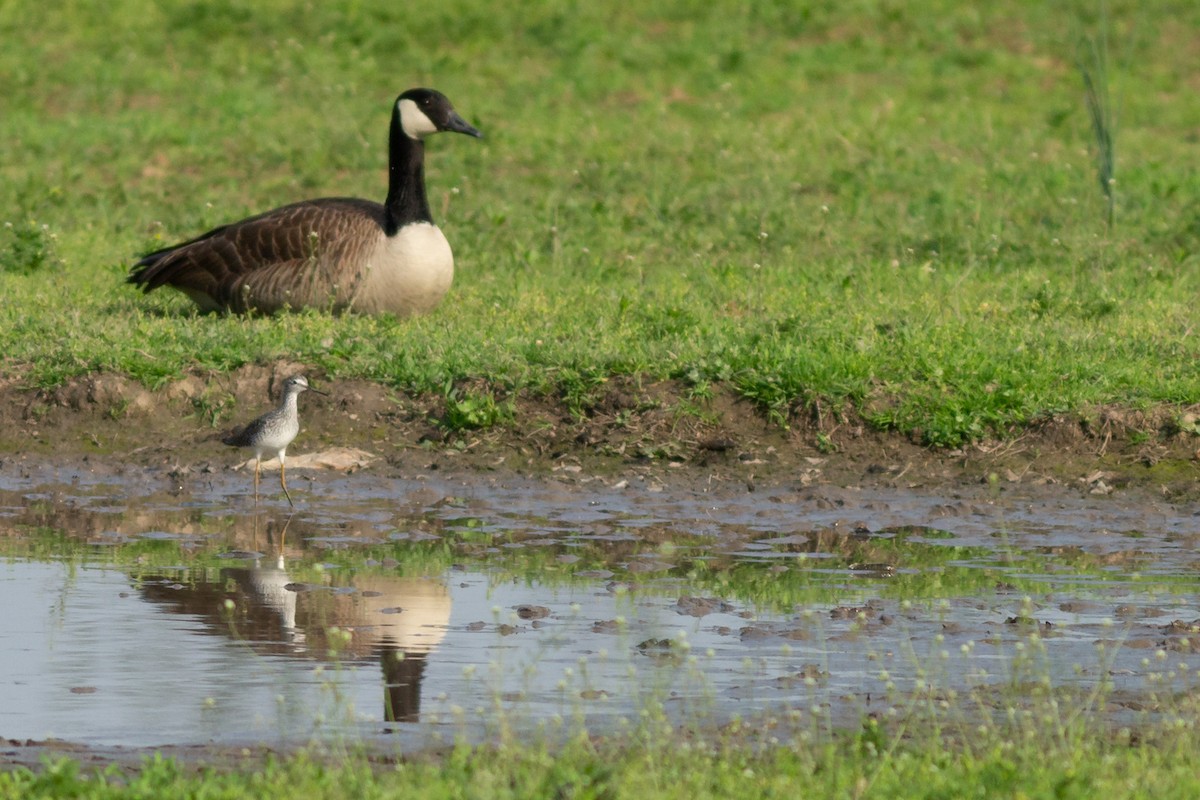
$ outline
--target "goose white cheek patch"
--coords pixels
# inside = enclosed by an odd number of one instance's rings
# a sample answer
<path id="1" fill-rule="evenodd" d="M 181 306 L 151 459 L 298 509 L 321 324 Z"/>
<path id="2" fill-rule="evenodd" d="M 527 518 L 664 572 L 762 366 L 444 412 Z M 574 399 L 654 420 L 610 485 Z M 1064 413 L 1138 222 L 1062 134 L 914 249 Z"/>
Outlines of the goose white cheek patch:
<path id="1" fill-rule="evenodd" d="M 398 104 L 402 128 L 407 136 L 412 139 L 422 139 L 426 136 L 437 132 L 437 128 L 429 118 L 418 106 L 415 102 L 409 99 L 401 99 Z"/>

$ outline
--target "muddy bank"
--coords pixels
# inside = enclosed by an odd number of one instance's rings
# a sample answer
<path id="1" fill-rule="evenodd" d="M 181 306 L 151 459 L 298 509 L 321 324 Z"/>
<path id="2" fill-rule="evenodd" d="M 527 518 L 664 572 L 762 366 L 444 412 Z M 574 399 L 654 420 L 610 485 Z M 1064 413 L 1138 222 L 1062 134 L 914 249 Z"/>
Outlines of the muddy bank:
<path id="1" fill-rule="evenodd" d="M 378 455 L 377 468 L 401 470 L 509 470 L 524 474 L 579 471 L 612 475 L 626 470 L 649 471 L 668 481 L 735 481 L 747 485 L 818 481 L 844 485 L 861 483 L 923 487 L 992 480 L 1000 484 L 1061 483 L 1095 495 L 1135 486 L 1178 499 L 1196 493 L 1198 437 L 1185 430 L 1200 410 L 1167 406 L 1146 410 L 1096 409 L 1084 416 L 1055 415 L 1001 440 L 980 442 L 955 450 L 932 450 L 899 433 L 875 430 L 847 408 L 794 409 L 786 428 L 769 420 L 763 410 L 718 386 L 710 399 L 695 399 L 678 383 L 611 380 L 599 390 L 586 414 L 572 413 L 562 400 L 523 394 L 499 398 L 511 415 L 488 429 L 453 428 L 444 396 L 411 397 L 378 383 L 332 380 L 299 364 L 283 362 L 267 366 L 247 366 L 223 375 L 190 374 L 154 390 L 119 375 L 101 373 L 74 380 L 52 391 L 31 389 L 14 377 L 0 384 L 0 452 L 16 457 L 66 459 L 103 456 L 128 464 L 186 470 L 229 464 L 232 455 L 220 442 L 222 433 L 265 410 L 285 376 L 303 370 L 330 395 L 302 398 L 303 431 L 294 447 L 295 454 L 345 445 Z"/>
<path id="2" fill-rule="evenodd" d="M 0 768 L 62 751 L 88 763 L 132 766 L 152 745 L 186 762 L 252 763 L 258 754 L 287 753 L 321 729 L 394 753 L 425 752 L 463 734 L 455 708 L 487 708 L 491 698 L 503 697 L 505 719 L 553 720 L 565 699 L 602 734 L 617 714 L 633 714 L 655 686 L 672 714 L 700 713 L 714 726 L 731 710 L 777 735 L 792 715 L 849 730 L 866 714 L 886 717 L 927 685 L 986 701 L 979 714 L 1007 714 L 1020 647 L 1036 634 L 1041 658 L 1032 673 L 1081 698 L 1103 680 L 1111 685 L 1096 723 L 1151 725 L 1180 709 L 1180 691 L 1161 692 L 1159 654 L 1178 665 L 1185 692 L 1196 669 L 1195 507 L 1121 489 L 1106 497 L 1069 484 L 1020 484 L 999 492 L 986 483 L 930 489 L 819 485 L 750 492 L 733 480 L 701 486 L 650 485 L 651 478 L 560 470 L 543 477 L 477 469 L 396 478 L 394 464 L 352 475 L 327 473 L 294 483 L 295 513 L 277 494 L 253 505 L 246 475 L 219 468 L 168 480 L 168 473 L 101 458 L 59 466 L 29 457 L 0 482 L 0 540 L 35 557 L 9 560 L 0 604 L 12 612 L 0 630 L 0 653 L 9 653 L 6 744 L 0 747 Z M 354 709 L 353 716 L 331 714 L 330 696 Z M 947 659 L 945 668 L 924 672 L 931 656 Z M 340 668 L 325 673 L 335 640 Z M 681 653 L 698 654 L 686 669 Z"/>
<path id="3" fill-rule="evenodd" d="M 888 641 L 945 639 L 948 652 L 999 659 L 1034 622 L 1044 630 L 1056 670 L 1094 659 L 1095 644 L 1111 637 L 1108 619 L 1124 624 L 1120 692 L 1140 691 L 1145 652 L 1194 653 L 1175 642 L 1194 635 L 1194 601 L 1185 584 L 1194 573 L 1197 445 L 1179 408 L 1132 413 L 1100 409 L 1085 419 L 1051 418 L 1005 441 L 935 452 L 896 434 L 873 430 L 846 412 L 796 413 L 787 428 L 771 423 L 759 409 L 724 392 L 702 403 L 677 384 L 610 382 L 587 414 L 575 415 L 553 398 L 511 397 L 511 419 L 487 430 L 452 429 L 444 397 L 409 397 L 373 383 L 329 380 L 308 372 L 329 397 L 306 395 L 293 459 L 350 448 L 372 454 L 336 472 L 292 483 L 301 509 L 272 563 L 230 565 L 218 575 L 138 572 L 137 588 L 111 569 L 86 571 L 100 595 L 94 606 L 141 635 L 136 610 L 156 619 L 172 614 L 199 628 L 188 642 L 221 649 L 229 628 L 222 604 L 244 572 L 250 586 L 265 586 L 263 574 L 327 559 L 326 552 L 388 541 L 443 541 L 459 560 L 445 592 L 457 614 L 423 676 L 427 704 L 468 695 L 464 669 L 475 666 L 484 644 L 510 652 L 527 645 L 546 663 L 543 636 L 612 649 L 617 608 L 596 607 L 629 573 L 654 589 L 621 601 L 646 617 L 620 653 L 650 667 L 664 656 L 663 633 L 688 624 L 718 697 L 742 707 L 750 697 L 772 708 L 811 706 L 796 694 L 811 676 L 832 698 L 854 697 L 869 676 L 856 671 L 866 656 L 906 652 Z M 172 537 L 258 561 L 275 530 L 250 502 L 247 474 L 229 471 L 245 457 L 220 444 L 221 432 L 267 408 L 268 396 L 300 365 L 280 364 L 213 376 L 190 375 L 153 390 L 118 376 L 98 375 L 46 392 L 0 384 L 0 496 L 14 540 L 33 530 L 65 531 L 95 547 Z M 348 627 L 383 631 L 416 601 L 350 583 L 329 588 L 329 607 L 306 617 L 305 605 L 326 595 L 297 591 L 286 642 L 277 624 L 257 625 L 250 588 L 235 597 L 246 635 L 293 678 L 280 685 L 304 687 L 312 652 L 297 644 L 296 630 L 322 651 L 322 629 L 309 618 L 332 619 L 349 597 L 382 604 L 383 622 Z M 775 587 L 789 574 L 828 582 L 842 594 L 814 606 L 771 612 L 689 576 L 734 570 L 769 575 Z M 32 764 L 61 752 L 89 764 L 135 767 L 145 749 L 47 740 L 46 734 L 10 732 L 0 747 L 0 765 Z M 554 583 L 492 585 L 485 573 L 464 570 L 525 548 L 554 553 L 553 570 L 581 571 L 576 595 Z M 924 574 L 941 585 L 959 575 L 965 588 L 930 615 L 915 614 L 887 594 L 891 583 L 914 582 Z M 251 762 L 287 750 L 282 746 L 244 751 L 216 742 L 192 749 L 185 739 L 164 751 L 184 761 Z M 88 662 L 85 676 L 65 680 L 56 697 L 92 705 L 116 697 Z M 548 609 L 550 613 L 502 632 L 490 615 L 492 607 Z M 1118 716 L 1151 708 L 1135 693 L 1113 705 Z M 361 709 L 378 705 L 378 669 L 373 665 Z M 871 692 L 863 703 L 830 703 L 851 715 L 874 710 Z M 269 474 L 266 517 L 284 509 Z M 608 706 L 625 696 L 615 678 L 601 687 Z M 219 667 L 212 685 L 252 671 Z M 61 569 L 59 562 L 28 560 L 24 571 Z M 744 674 L 746 659 L 772 667 L 761 676 Z M 186 707 L 212 716 L 223 708 L 197 700 Z M 97 639 L 140 652 L 110 630 Z M 576 665 L 579 653 L 566 648 L 555 667 Z M 906 662 L 886 663 L 892 675 L 905 675 Z M 86 584 L 74 573 L 75 598 Z"/>

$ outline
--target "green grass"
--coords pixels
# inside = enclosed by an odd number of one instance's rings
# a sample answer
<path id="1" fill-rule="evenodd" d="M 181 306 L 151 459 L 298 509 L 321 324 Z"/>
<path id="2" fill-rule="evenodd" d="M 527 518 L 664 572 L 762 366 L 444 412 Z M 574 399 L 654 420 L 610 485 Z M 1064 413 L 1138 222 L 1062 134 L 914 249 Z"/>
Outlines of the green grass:
<path id="1" fill-rule="evenodd" d="M 654 4 L 437 2 L 329 4 L 246 0 L 40 4 L 17 0 L 0 5 L 0 133 L 8 156 L 0 161 L 0 373 L 45 388 L 93 371 L 122 372 L 157 387 L 194 368 L 219 372 L 288 357 L 340 378 L 362 377 L 412 392 L 447 394 L 460 428 L 509 424 L 512 391 L 546 395 L 579 412 L 611 376 L 674 378 L 701 396 L 713 384 L 727 384 L 782 422 L 819 401 L 938 446 L 1009 432 L 1050 413 L 1200 402 L 1195 304 L 1200 258 L 1200 105 L 1194 101 L 1200 7 L 1188 1 L 959 4 L 955 1 L 811 3 L 668 0 Z M 930 734 L 889 741 L 869 732 L 820 744 L 768 749 L 576 746 L 556 756 L 542 750 L 471 751 L 379 771 L 290 760 L 257 771 L 192 774 L 168 761 L 151 762 L 135 777 L 86 778 L 71 761 L 0 773 L 0 797 L 211 796 L 629 797 L 824 796 L 1196 796 L 1195 730 L 1167 731 L 1144 747 L 1080 726 L 1063 736 L 961 738 L 952 748 Z M 140 296 L 122 281 L 135 255 L 233 219 L 306 196 L 383 196 L 388 105 L 401 89 L 422 84 L 441 88 L 488 138 L 440 137 L 430 145 L 430 201 L 458 256 L 455 289 L 435 314 L 409 321 L 303 314 L 269 320 L 196 316 L 178 295 Z M 1110 199 L 1097 185 L 1097 141 L 1076 62 L 1080 41 L 1107 41 L 1106 82 L 1121 168 Z M 807 596 L 803 580 L 764 602 Z"/>
<path id="2" fill-rule="evenodd" d="M 440 759 L 418 759 L 382 766 L 357 757 L 334 763 L 302 756 L 268 762 L 261 770 L 232 771 L 216 767 L 190 769 L 170 759 L 149 758 L 131 778 L 115 767 L 95 775 L 69 760 L 47 762 L 41 769 L 0 772 L 0 798 L 75 798 L 171 797 L 220 798 L 381 798 L 386 797 L 527 799 L 590 798 L 613 800 L 634 797 L 670 798 L 887 797 L 926 798 L 998 797 L 1111 798 L 1195 796 L 1200 787 L 1192 761 L 1195 734 L 1174 734 L 1143 746 L 1068 742 L 1046 748 L 1045 742 L 985 742 L 969 748 L 942 747 L 935 741 L 928 750 L 914 750 L 911 744 L 891 741 L 877 727 L 867 725 L 860 734 L 824 745 L 769 748 L 764 751 L 733 745 L 639 743 L 624 747 L 579 741 L 555 753 L 538 747 L 500 750 L 459 748 Z"/>
<path id="3" fill-rule="evenodd" d="M 1200 109 L 1192 100 L 1200 11 L 1191 3 L 878 3 L 810 4 L 673 1 L 644 7 L 602 2 L 582 8 L 551 0 L 506 9 L 474 0 L 403 7 L 372 1 L 345 8 L 285 2 L 158 3 L 128 0 L 51 15 L 35 3 L 19 0 L 0 8 L 1 133 L 17 156 L 0 163 L 0 260 L 0 370 L 42 387 L 96 370 L 125 372 L 155 387 L 191 368 L 218 371 L 287 356 L 339 377 L 364 377 L 410 391 L 439 393 L 468 381 L 491 389 L 459 397 L 464 426 L 507 423 L 502 397 L 515 390 L 555 397 L 578 412 L 614 374 L 676 379 L 697 388 L 726 383 L 783 422 L 816 401 L 854 409 L 874 425 L 942 446 L 1008 432 L 1052 412 L 1082 413 L 1102 403 L 1137 408 L 1200 401 L 1194 298 L 1200 251 L 1200 175 L 1194 157 Z M 434 314 L 419 320 L 337 319 L 316 312 L 276 320 L 199 317 L 181 296 L 164 292 L 144 298 L 121 282 L 134 255 L 254 212 L 309 195 L 383 195 L 388 104 L 401 89 L 421 83 L 441 88 L 488 138 L 440 137 L 430 145 L 431 206 L 455 248 L 459 268 L 453 292 Z M 1104 90 L 1120 113 L 1114 228 L 1104 225 L 1108 200 L 1097 186 L 1095 138 L 1077 62 L 1081 40 L 1108 42 Z"/>

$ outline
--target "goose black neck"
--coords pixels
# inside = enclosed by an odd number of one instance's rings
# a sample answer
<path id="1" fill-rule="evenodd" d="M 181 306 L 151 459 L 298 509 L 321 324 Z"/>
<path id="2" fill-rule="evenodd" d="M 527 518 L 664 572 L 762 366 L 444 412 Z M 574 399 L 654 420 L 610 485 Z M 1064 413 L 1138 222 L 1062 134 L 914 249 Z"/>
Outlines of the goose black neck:
<path id="1" fill-rule="evenodd" d="M 422 141 L 410 138 L 403 130 L 398 105 L 393 110 L 389 138 L 389 187 L 385 205 L 385 225 L 387 235 L 392 235 L 406 225 L 416 222 L 433 222 L 425 191 L 424 166 L 424 145 Z"/>

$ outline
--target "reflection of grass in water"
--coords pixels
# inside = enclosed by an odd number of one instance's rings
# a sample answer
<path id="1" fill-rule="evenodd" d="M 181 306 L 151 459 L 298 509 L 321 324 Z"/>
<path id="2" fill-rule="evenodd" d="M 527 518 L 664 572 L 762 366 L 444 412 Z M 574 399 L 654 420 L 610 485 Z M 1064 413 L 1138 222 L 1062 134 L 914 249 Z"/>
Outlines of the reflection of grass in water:
<path id="1" fill-rule="evenodd" d="M 222 602 L 220 612 L 228 628 L 228 639 L 242 648 L 253 661 L 259 675 L 273 675 L 273 683 L 280 688 L 275 697 L 275 723 L 279 743 L 291 745 L 303 740 L 327 755 L 348 752 L 348 748 L 358 744 L 357 728 L 362 720 L 352 700 L 344 690 L 352 672 L 360 667 L 345 653 L 352 640 L 352 633 L 333 625 L 320 626 L 327 649 L 312 665 L 311 676 L 317 687 L 318 704 L 311 707 L 298 707 L 295 698 L 290 698 L 289 672 L 280 664 L 262 656 L 254 647 L 255 642 L 243 633 L 238 602 L 227 598 Z M 215 709 L 219 703 L 210 696 L 205 701 L 205 709 Z"/>
<path id="2" fill-rule="evenodd" d="M 1186 794 L 1197 787 L 1194 772 L 1179 772 L 1197 748 L 1198 686 L 1183 640 L 1146 654 L 1144 683 L 1134 699 L 1118 693 L 1109 675 L 1122 637 L 1118 629 L 1083 671 L 1099 677 L 1082 687 L 1058 677 L 1041 633 L 1035 626 L 1008 643 L 1003 660 L 982 661 L 973 642 L 951 647 L 939 634 L 914 641 L 904 659 L 916 667 L 911 678 L 881 669 L 864 689 L 887 699 L 880 710 L 854 724 L 816 703 L 817 694 L 800 691 L 798 700 L 721 725 L 709 713 L 712 688 L 706 688 L 707 656 L 680 646 L 678 656 L 649 667 L 630 636 L 609 647 L 606 658 L 627 658 L 636 666 L 631 677 L 648 685 L 634 714 L 599 735 L 589 729 L 586 712 L 596 702 L 582 693 L 597 688 L 585 662 L 553 675 L 537 662 L 519 665 L 526 686 L 555 686 L 559 713 L 531 737 L 522 730 L 531 715 L 519 696 L 495 694 L 487 712 L 489 747 L 456 749 L 443 759 L 406 763 L 398 770 L 342 774 L 336 770 L 355 770 L 358 743 L 352 735 L 325 741 L 324 752 L 347 766 L 322 768 L 358 786 L 397 786 L 419 774 L 419 787 L 464 786 L 492 797 L 497 785 L 516 796 L 743 796 L 805 787 L 807 796 L 917 794 L 959 796 L 982 782 L 996 793 L 1117 796 L 1131 773 L 1139 775 L 1138 789 L 1148 789 L 1158 779 Z M 803 585 L 776 590 L 743 584 L 767 574 L 760 565 L 740 563 L 718 585 L 778 602 L 816 588 Z M 288 774 L 293 793 L 314 787 L 305 760 L 284 760 L 256 780 L 255 793 L 266 797 L 274 776 Z M 319 724 L 354 723 L 355 711 L 339 688 L 337 668 L 327 668 L 329 689 Z M 189 555 L 176 541 L 135 542 L 120 556 L 176 563 Z M 1070 554 L 1072 573 L 1099 574 L 1103 565 L 1094 558 Z M 444 554 L 436 544 L 413 561 L 424 567 L 437 566 Z M 698 699 L 677 713 L 669 692 L 676 689 Z M 1024 554 L 1044 570 L 1061 554 Z M 746 682 L 770 679 L 753 663 L 745 664 Z M 460 726 L 478 724 L 476 709 L 460 709 Z M 503 561 L 514 575 L 523 575 L 529 561 Z M 161 780 L 175 780 L 163 765 L 146 767 Z M 395 556 L 423 546 L 388 546 L 383 551 Z M 338 560 L 349 570 L 357 558 L 338 550 Z M 541 565 L 540 547 L 520 552 Z M 63 786 L 72 786 L 70 767 L 63 767 Z M 1016 616 L 1033 619 L 1034 611 L 1028 604 Z M 871 664 L 873 644 L 868 636 L 864 655 Z M 869 584 L 889 587 L 895 579 L 878 579 Z M 699 577 L 717 582 L 720 569 Z M 35 780 L 23 774 L 0 781 Z M 1129 698 L 1140 704 L 1139 710 L 1122 704 Z"/>
<path id="3" fill-rule="evenodd" d="M 965 796 L 983 786 L 997 795 L 1088 797 L 1108 786 L 1105 797 L 1131 796 L 1118 790 L 1131 774 L 1144 775 L 1136 788 L 1144 791 L 1156 780 L 1184 781 L 1183 787 L 1198 788 L 1195 773 L 1179 774 L 1197 745 L 1197 681 L 1162 649 L 1146 657 L 1146 666 L 1161 665 L 1146 676 L 1148 701 L 1129 721 L 1115 721 L 1111 714 L 1117 697 L 1111 681 L 1099 680 L 1087 689 L 1055 683 L 1048 653 L 1037 630 L 1014 641 L 1002 664 L 982 663 L 970 643 L 952 650 L 940 635 L 915 643 L 906 657 L 919 667 L 916 679 L 903 686 L 884 670 L 867 689 L 886 697 L 885 708 L 854 723 L 835 722 L 829 708 L 808 700 L 722 723 L 707 716 L 703 705 L 676 715 L 669 711 L 670 683 L 659 681 L 625 723 L 590 732 L 574 696 L 587 682 L 584 663 L 561 679 L 532 663 L 524 666 L 523 681 L 557 686 L 568 710 L 530 734 L 523 726 L 529 717 L 519 699 L 496 690 L 488 744 L 474 747 L 460 745 L 442 759 L 406 761 L 399 771 L 420 770 L 428 788 L 447 782 L 492 796 L 501 783 L 512 796 L 593 797 L 686 797 L 765 796 L 804 787 L 804 796 Z M 704 655 L 691 654 L 685 645 L 676 660 L 658 666 L 689 681 L 704 681 Z M 1087 668 L 1104 676 L 1113 665 L 1114 650 L 1104 648 Z M 478 724 L 477 710 L 455 709 L 461 725 Z"/>
<path id="4" fill-rule="evenodd" d="M 1121 560 L 1075 548 L 1036 550 L 1012 548 L 1000 537 L 995 547 L 959 547 L 929 528 L 903 528 L 866 535 L 825 530 L 807 532 L 812 541 L 805 546 L 789 545 L 751 556 L 711 553 L 712 541 L 705 537 L 658 530 L 653 541 L 599 542 L 559 536 L 549 544 L 523 533 L 485 531 L 468 527 L 453 535 L 425 541 L 347 542 L 305 550 L 288 562 L 289 573 L 295 581 L 342 586 L 353 576 L 440 576 L 457 566 L 487 573 L 495 578 L 554 586 L 596 581 L 587 573 L 603 569 L 652 593 L 708 593 L 764 608 L 786 609 L 796 604 L 851 602 L 864 596 L 906 599 L 930 599 L 994 595 L 998 591 L 1040 594 L 1058 585 L 1081 582 L 1070 591 L 1086 597 L 1085 581 L 1129 583 L 1140 592 L 1195 592 L 1196 580 L 1184 575 L 1141 576 L 1137 570 L 1150 557 L 1134 552 Z M 0 539 L 0 554 L 11 557 L 127 567 L 133 578 L 159 568 L 183 566 L 208 579 L 237 561 L 226 557 L 222 537 L 119 540 L 112 544 L 89 544 L 53 526 L 25 528 L 23 536 Z M 661 563 L 666 568 L 642 574 L 628 565 L 646 560 Z M 893 573 L 871 568 L 881 565 L 895 568 Z"/>
<path id="5" fill-rule="evenodd" d="M 464 707 L 460 697 L 445 695 L 426 700 L 421 719 L 431 725 L 452 724 L 459 741 L 475 743 L 482 740 L 502 748 L 541 747 L 558 748 L 570 742 L 608 736 L 634 739 L 674 736 L 681 725 L 698 730 L 711 725 L 716 706 L 709 673 L 712 653 L 693 653 L 686 631 L 676 628 L 662 631 L 654 646 L 646 646 L 647 635 L 645 625 L 631 626 L 620 613 L 614 627 L 595 649 L 566 660 L 559 657 L 562 641 L 553 627 L 539 635 L 531 649 L 511 649 L 504 628 L 518 628 L 527 623 L 512 610 L 493 607 L 492 633 L 480 632 L 479 652 L 486 662 L 462 667 L 462 681 L 475 684 L 482 701 L 473 707 Z M 556 620 L 576 629 L 585 610 L 578 604 L 571 604 L 568 621 L 556 616 Z M 632 618 L 637 609 L 632 597 L 618 602 Z"/>
<path id="6" fill-rule="evenodd" d="M 1163 664 L 1163 669 L 1150 671 L 1135 698 L 1143 711 L 1118 720 L 1111 713 L 1130 697 L 1117 697 L 1110 675 L 1124 635 L 1114 626 L 1112 640 L 1097 648 L 1095 662 L 1074 667 L 1086 679 L 1078 683 L 1054 663 L 1039 625 L 1011 627 L 1017 633 L 998 658 L 994 652 L 981 660 L 974 640 L 953 646 L 923 625 L 917 638 L 898 630 L 887 641 L 909 643 L 902 657 L 911 668 L 901 676 L 881 668 L 861 691 L 886 698 L 886 710 L 874 706 L 870 717 L 860 695 L 851 699 L 822 689 L 832 667 L 803 645 L 780 644 L 781 659 L 744 661 L 741 698 L 752 701 L 756 684 L 766 687 L 791 674 L 779 665 L 817 659 L 819 664 L 803 666 L 794 676 L 801 700 L 778 703 L 769 710 L 721 724 L 713 713 L 717 697 L 709 676 L 708 654 L 692 652 L 686 633 L 673 633 L 642 653 L 623 626 L 617 644 L 605 648 L 604 659 L 615 653 L 634 654 L 628 677 L 638 709 L 622 725 L 604 727 L 601 732 L 631 747 L 644 748 L 657 741 L 730 742 L 738 744 L 819 746 L 843 734 L 857 707 L 863 716 L 860 744 L 875 754 L 931 747 L 947 758 L 964 751 L 972 757 L 985 757 L 993 750 L 1014 754 L 1032 742 L 1049 754 L 1095 745 L 1096 735 L 1117 743 L 1136 737 L 1173 735 L 1199 711 L 1196 682 L 1188 665 L 1162 649 L 1145 658 L 1143 665 Z M 537 743 L 565 741 L 588 732 L 582 705 L 575 705 L 588 685 L 585 661 L 559 674 L 541 661 L 553 651 L 545 647 L 527 663 L 516 665 L 493 664 L 495 681 L 509 668 L 520 670 L 526 686 L 540 686 L 542 691 L 494 692 L 494 729 L 501 747 L 531 741 L 520 732 L 532 728 L 541 735 Z M 554 686 L 562 708 L 547 724 L 529 725 L 538 716 L 528 704 L 545 701 L 547 686 Z M 863 663 L 886 662 L 866 635 Z M 1027 597 L 1015 618 L 1034 620 L 1034 606 Z M 850 714 L 830 708 L 829 703 L 850 703 Z M 809 613 L 805 616 L 820 630 L 823 616 Z M 812 637 L 821 642 L 831 641 L 819 632 Z M 868 625 L 861 613 L 857 625 Z M 636 639 L 648 636 L 639 628 Z M 1186 640 L 1175 643 L 1187 650 Z"/>
<path id="7" fill-rule="evenodd" d="M 1002 663 L 979 661 L 973 640 L 951 650 L 939 634 L 923 646 L 915 642 L 908 656 L 919 666 L 914 683 L 906 690 L 898 689 L 895 677 L 883 669 L 877 677 L 889 700 L 888 712 L 865 725 L 874 738 L 924 740 L 938 749 L 980 759 L 991 752 L 1021 752 L 1024 747 L 1041 748 L 1048 757 L 1076 755 L 1093 747 L 1128 744 L 1142 738 L 1173 737 L 1183 732 L 1183 740 L 1194 743 L 1200 684 L 1182 656 L 1173 665 L 1167 649 L 1159 649 L 1142 660 L 1145 684 L 1134 705 L 1125 704 L 1129 698 L 1117 693 L 1112 679 L 1116 656 L 1123 645 L 1121 632 L 1114 629 L 1114 640 L 1097 645 L 1095 664 L 1075 664 L 1075 672 L 1098 676 L 1080 685 L 1069 679 L 1056 681 L 1053 659 L 1039 630 L 1034 629 L 1015 641 Z M 966 676 L 966 689 L 951 675 Z M 1028 598 L 1021 614 L 1033 613 Z M 1191 647 L 1182 639 L 1185 652 Z"/>

